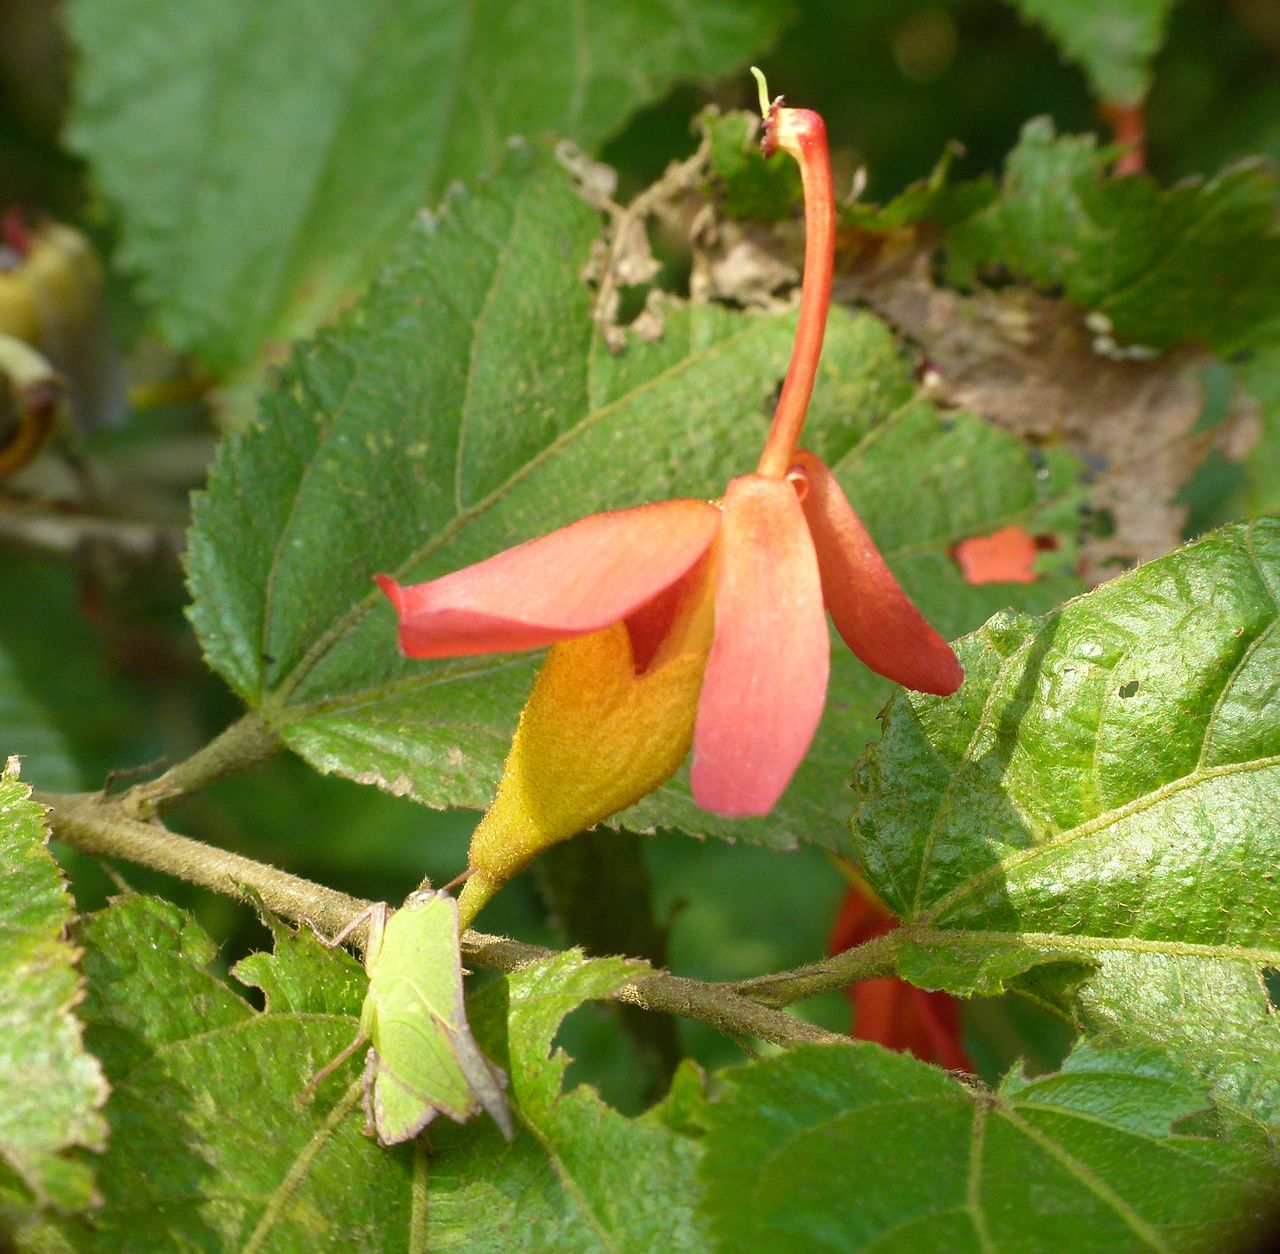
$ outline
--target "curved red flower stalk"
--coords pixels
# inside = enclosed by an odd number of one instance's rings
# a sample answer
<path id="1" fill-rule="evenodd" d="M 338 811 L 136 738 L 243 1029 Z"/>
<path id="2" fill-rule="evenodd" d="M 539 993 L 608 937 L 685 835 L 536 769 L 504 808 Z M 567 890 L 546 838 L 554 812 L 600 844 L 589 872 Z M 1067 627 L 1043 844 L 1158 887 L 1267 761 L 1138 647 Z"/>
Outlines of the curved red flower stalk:
<path id="1" fill-rule="evenodd" d="M 924 1061 L 935 1062 L 950 1070 L 975 1071 L 962 1042 L 962 1027 L 958 1000 L 945 992 L 922 990 L 897 977 L 880 977 L 861 981 L 848 987 L 847 995 L 854 1011 L 850 1035 L 856 1039 L 872 1041 L 892 1050 L 910 1053 Z M 832 956 L 889 932 L 898 926 L 898 920 L 865 889 L 853 884 L 843 900 L 827 947 Z"/>
<path id="2" fill-rule="evenodd" d="M 872 669 L 910 687 L 946 696 L 960 686 L 964 674 L 954 654 L 903 593 L 827 466 L 798 445 L 818 366 L 831 292 L 835 215 L 825 126 L 814 112 L 784 108 L 780 97 L 767 110 L 764 147 L 789 152 L 800 165 L 805 196 L 806 256 L 796 340 L 777 410 L 756 472 L 731 480 L 719 505 L 681 499 L 595 515 L 440 579 L 405 588 L 388 575 L 377 578 L 399 615 L 401 649 L 410 657 L 440 657 L 535 648 L 590 635 L 623 621 L 627 626 L 635 675 L 642 676 L 662 649 L 666 633 L 692 602 L 714 598 L 714 625 L 700 686 L 694 688 L 692 789 L 700 806 L 727 816 L 762 815 L 772 809 L 806 753 L 824 706 L 829 662 L 826 611 L 851 649 Z"/>
<path id="3" fill-rule="evenodd" d="M 806 244 L 797 330 L 791 361 L 757 473 L 775 478 L 786 474 L 799 442 L 816 378 L 830 302 L 834 266 L 835 206 L 825 125 L 821 117 L 812 111 L 783 108 L 781 96 L 766 111 L 761 149 L 767 157 L 780 150 L 791 154 L 800 166 L 804 200 Z M 762 105 L 766 95 L 761 77 Z"/>
<path id="4" fill-rule="evenodd" d="M 1114 163 L 1112 172 L 1117 178 L 1143 173 L 1146 168 L 1146 116 L 1144 103 L 1126 104 L 1107 102 L 1101 106 L 1102 115 L 1114 132 L 1116 143 L 1125 149 Z"/>

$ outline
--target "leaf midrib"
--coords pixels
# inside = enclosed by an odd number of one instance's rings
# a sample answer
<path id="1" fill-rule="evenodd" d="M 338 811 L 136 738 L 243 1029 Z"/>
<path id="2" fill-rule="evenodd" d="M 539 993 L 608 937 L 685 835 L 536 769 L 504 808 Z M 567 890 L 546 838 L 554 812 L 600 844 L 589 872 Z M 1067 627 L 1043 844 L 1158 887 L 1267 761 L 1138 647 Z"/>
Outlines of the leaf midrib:
<path id="1" fill-rule="evenodd" d="M 312 1165 L 356 1104 L 364 1087 L 364 1080 L 362 1076 L 353 1081 L 341 1098 L 334 1105 L 308 1141 L 299 1151 L 281 1181 L 265 1198 L 262 1210 L 251 1234 L 241 1249 L 241 1254 L 253 1254 L 262 1249 L 282 1216 L 289 1201 L 301 1186 Z"/>
<path id="2" fill-rule="evenodd" d="M 1021 646 L 1005 659 L 992 681 L 968 742 L 961 756 L 951 769 L 941 796 L 931 818 L 920 859 L 920 865 L 910 909 L 913 916 L 927 920 L 928 916 L 920 914 L 924 890 L 932 861 L 933 849 L 944 818 L 949 814 L 956 785 L 976 752 L 982 738 L 990 726 L 993 713 L 1003 709 L 1005 682 L 1013 667 L 1023 660 L 1037 637 L 1037 633 L 1031 633 Z M 936 903 L 931 904 L 935 913 L 943 908 Z M 1019 808 L 1020 817 L 1026 817 Z"/>
<path id="3" fill-rule="evenodd" d="M 1184 227 L 1175 246 L 1162 249 L 1160 255 L 1142 271 L 1103 298 L 1098 307 L 1105 312 L 1107 308 L 1114 309 L 1116 305 L 1131 301 L 1144 287 L 1149 287 L 1162 277 L 1164 272 L 1176 263 L 1181 263 L 1198 238 L 1210 233 L 1209 226 L 1217 227 L 1218 218 L 1230 207 L 1231 201 L 1224 199 L 1212 205 L 1209 212 L 1199 212 L 1189 226 Z M 1180 189 L 1175 187 L 1157 198 L 1165 210 L 1174 202 L 1174 196 Z M 1215 180 L 1209 186 L 1200 189 L 1202 195 L 1215 185 L 1221 186 L 1220 180 Z"/>
<path id="4" fill-rule="evenodd" d="M 1270 757 L 1197 770 L 1065 831 L 1050 839 L 1006 855 L 943 897 L 931 903 L 927 912 L 915 916 L 918 921 L 925 924 L 952 908 L 956 903 L 991 881 L 1040 857 L 1057 851 L 1157 805 L 1197 785 L 1211 780 L 1280 767 L 1280 754 Z"/>
<path id="5" fill-rule="evenodd" d="M 946 1211 L 964 1210 L 968 1214 L 984 1250 L 991 1249 L 980 1210 L 974 1206 L 973 1199 L 982 1179 L 974 1167 L 975 1157 L 984 1139 L 986 1118 L 989 1113 L 1001 1118 L 1058 1163 L 1088 1191 L 1107 1206 L 1151 1248 L 1165 1254 L 1173 1253 L 1160 1235 L 1129 1203 L 1051 1136 L 1018 1117 L 1015 1103 L 990 1092 L 972 1093 L 961 1088 L 959 1092 L 942 1097 L 934 1094 L 893 1096 L 836 1111 L 829 1117 L 805 1124 L 786 1136 L 755 1169 L 758 1178 L 767 1175 L 772 1165 L 798 1142 L 817 1131 L 821 1131 L 848 1119 L 861 1120 L 872 1110 L 883 1112 L 885 1108 L 918 1105 L 930 1106 L 947 1100 L 966 1099 L 972 1106 L 972 1124 L 970 1132 L 970 1170 L 966 1182 L 964 1203 L 945 1207 Z M 1129 1133 L 1127 1128 L 1099 1119 L 1099 1124 L 1117 1135 Z M 1150 1137 L 1164 1148 L 1178 1148 L 1175 1138 Z M 1062 1108 L 1050 1107 L 1055 1113 Z"/>
<path id="6" fill-rule="evenodd" d="M 126 1072 L 112 1079 L 112 1088 L 117 1091 L 133 1082 L 136 1076 L 170 1054 L 186 1046 L 203 1044 L 220 1036 L 253 1030 L 267 1023 L 276 1024 L 286 1021 L 310 1022 L 335 1022 L 350 1023 L 358 1030 L 360 1017 L 336 1012 L 256 1011 L 248 1002 L 244 1002 L 244 1016 L 234 1021 L 183 1036 L 160 1042 L 149 1048 L 146 1056 Z M 220 984 L 210 975 L 209 981 L 225 991 L 226 986 Z"/>
<path id="7" fill-rule="evenodd" d="M 1013 932 L 995 930 L 919 927 L 908 925 L 903 935 L 919 945 L 993 945 L 1007 948 L 1038 947 L 1056 949 L 1066 953 L 1105 953 L 1121 951 L 1176 957 L 1188 957 L 1240 962 L 1265 966 L 1280 966 L 1280 943 L 1273 949 L 1236 945 L 1215 945 L 1179 940 L 1155 940 L 1133 937 L 1113 937 L 1072 933 Z"/>
<path id="8" fill-rule="evenodd" d="M 310 238 L 312 224 L 318 215 L 317 197 L 333 164 L 335 147 L 334 140 L 350 110 L 355 87 L 371 70 L 376 73 L 376 64 L 370 62 L 369 48 L 376 41 L 380 26 L 385 22 L 389 7 L 386 0 L 374 0 L 377 10 L 368 16 L 360 53 L 352 60 L 348 76 L 325 122 L 327 135 L 317 160 L 308 172 L 308 183 L 305 195 L 299 197 L 287 254 L 278 271 L 270 310 L 264 313 L 262 325 L 266 334 L 286 332 L 290 308 L 299 299 L 297 271 L 305 251 L 303 242 Z M 344 263 L 359 265 L 359 260 L 347 257 L 337 259 L 336 270 Z"/>
<path id="9" fill-rule="evenodd" d="M 1270 623 L 1253 638 L 1242 652 L 1231 672 L 1224 682 L 1207 718 L 1196 769 L 1203 768 L 1213 746 L 1213 739 L 1221 712 L 1239 677 L 1246 669 L 1254 655 L 1280 624 L 1280 602 L 1267 577 L 1264 566 L 1258 559 L 1253 543 L 1253 527 L 1249 526 L 1245 536 L 1246 552 L 1262 587 L 1271 600 L 1276 612 Z"/>
<path id="10" fill-rule="evenodd" d="M 549 1138 L 523 1110 L 517 1106 L 515 1112 L 521 1124 L 529 1131 L 547 1157 L 566 1192 L 574 1199 L 581 1215 L 609 1254 L 621 1254 L 621 1248 L 605 1226 L 603 1221 L 595 1212 L 577 1181 L 562 1158 L 555 1150 Z"/>
<path id="11" fill-rule="evenodd" d="M 982 1179 L 982 1159 L 987 1121 L 992 1104 L 984 1100 L 975 1103 L 974 1117 L 971 1131 L 969 1165 L 966 1187 L 966 1208 L 977 1239 L 984 1254 L 999 1254 L 990 1235 L 980 1198 Z"/>
<path id="12" fill-rule="evenodd" d="M 273 621 L 276 590 L 281 562 L 289 548 L 289 540 L 312 475 L 322 463 L 321 451 L 341 422 L 353 392 L 364 380 L 362 362 L 356 360 L 322 438 L 303 467 L 293 494 L 288 514 L 272 552 L 271 563 L 265 584 L 264 604 L 259 629 L 260 646 L 258 656 L 265 655 Z M 468 382 L 459 417 L 458 439 L 454 452 L 455 483 L 461 474 L 466 410 L 476 363 L 476 346 L 481 342 L 483 324 L 502 270 L 503 259 L 508 254 L 510 241 L 520 223 L 525 204 L 533 193 L 533 188 L 525 187 L 513 206 L 510 222 L 500 242 L 494 244 L 495 257 L 478 315 L 472 319 L 449 301 L 461 324 L 470 327 Z M 290 682 L 297 673 L 299 683 L 306 672 L 298 673 L 310 656 L 312 650 L 308 650 L 290 675 L 273 691 L 281 701 L 292 688 Z M 377 595 L 371 590 L 364 599 L 370 604 L 376 603 Z M 265 677 L 259 671 L 258 691 L 260 695 Z"/>
<path id="13" fill-rule="evenodd" d="M 1049 1102 L 1041 1102 L 1020 1093 L 1017 1104 L 1017 1109 L 1036 1111 L 1051 1116 L 1102 1128 L 1136 1138 L 1165 1153 L 1171 1153 L 1192 1161 L 1196 1166 L 1213 1170 L 1218 1176 L 1235 1177 L 1236 1170 L 1193 1152 L 1190 1147 L 1182 1142 L 1183 1138 L 1161 1134 L 1109 1121 L 1098 1114 Z M 1130 1075 L 1122 1077 L 1126 1082 L 1134 1082 L 1138 1077 Z M 1210 1106 L 1206 1100 L 1198 1109 L 1203 1110 Z M 1202 1146 L 1215 1143 L 1206 1139 L 1201 1141 Z"/>
<path id="14" fill-rule="evenodd" d="M 476 664 L 425 670 L 371 687 L 350 691 L 340 696 L 321 698 L 287 707 L 289 722 L 334 714 L 345 714 L 386 701 L 453 683 L 468 683 L 491 677 L 504 670 L 521 669 L 528 665 L 529 654 L 504 654 L 500 655 L 477 655 Z M 481 724 L 471 723 L 466 725 L 480 728 Z"/>
<path id="15" fill-rule="evenodd" d="M 1018 1117 L 1012 1103 L 993 1102 L 994 1112 L 1008 1124 L 1039 1147 L 1057 1162 L 1087 1190 L 1109 1207 L 1133 1232 L 1151 1248 L 1165 1254 L 1172 1254 L 1172 1249 L 1155 1229 L 1132 1208 L 1130 1204 L 1065 1147 L 1046 1133 Z M 1108 1127 L 1117 1133 L 1125 1130 L 1111 1123 Z"/>

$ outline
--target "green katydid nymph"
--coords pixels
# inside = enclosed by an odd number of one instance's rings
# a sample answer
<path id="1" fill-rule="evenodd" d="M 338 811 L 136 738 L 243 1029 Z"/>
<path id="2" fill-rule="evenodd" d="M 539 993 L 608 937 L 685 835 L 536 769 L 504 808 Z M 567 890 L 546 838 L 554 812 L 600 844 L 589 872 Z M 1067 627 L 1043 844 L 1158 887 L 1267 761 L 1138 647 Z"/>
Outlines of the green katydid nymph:
<path id="1" fill-rule="evenodd" d="M 508 1077 L 479 1050 L 466 1021 L 456 901 L 447 892 L 425 889 L 411 894 L 400 909 L 391 911 L 385 903 L 376 903 L 325 945 L 337 945 L 367 920 L 369 928 L 364 960 L 369 981 L 356 1040 L 312 1079 L 308 1092 L 367 1041 L 370 1046 L 364 1074 L 367 1129 L 385 1146 L 415 1138 L 441 1112 L 459 1123 L 486 1109 L 509 1141 L 515 1132 L 505 1092 Z"/>

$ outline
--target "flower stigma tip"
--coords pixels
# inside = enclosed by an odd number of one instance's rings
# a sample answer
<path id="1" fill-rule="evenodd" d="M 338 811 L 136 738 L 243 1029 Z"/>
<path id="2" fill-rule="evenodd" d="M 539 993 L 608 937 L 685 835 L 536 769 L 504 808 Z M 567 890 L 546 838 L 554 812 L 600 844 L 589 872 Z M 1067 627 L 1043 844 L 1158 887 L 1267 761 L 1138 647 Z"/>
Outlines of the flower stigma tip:
<path id="1" fill-rule="evenodd" d="M 760 149 L 765 158 L 770 157 L 778 151 L 776 135 L 776 127 L 784 99 L 781 95 L 771 100 L 768 94 L 767 83 L 763 74 L 758 68 L 753 66 L 750 70 L 756 79 L 759 93 L 759 101 L 763 124 L 760 140 Z"/>
<path id="2" fill-rule="evenodd" d="M 750 71 L 756 81 L 758 87 L 760 111 L 763 118 L 767 119 L 771 111 L 771 105 L 765 77 L 762 71 L 757 66 L 751 66 Z"/>

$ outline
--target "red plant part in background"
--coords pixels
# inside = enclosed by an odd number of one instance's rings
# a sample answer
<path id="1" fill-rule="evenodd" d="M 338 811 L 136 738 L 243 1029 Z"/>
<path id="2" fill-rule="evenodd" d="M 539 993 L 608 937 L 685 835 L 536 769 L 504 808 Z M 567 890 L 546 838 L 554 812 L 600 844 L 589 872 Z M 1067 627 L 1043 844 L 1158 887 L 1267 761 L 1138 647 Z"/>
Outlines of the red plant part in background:
<path id="1" fill-rule="evenodd" d="M 952 548 L 951 555 L 968 583 L 975 585 L 1003 582 L 1032 583 L 1040 577 L 1034 565 L 1038 552 L 1057 550 L 1057 539 L 1051 535 L 1033 536 L 1020 526 L 1011 525 L 990 534 L 963 539 Z"/>
<path id="2" fill-rule="evenodd" d="M 20 259 L 25 258 L 30 253 L 33 243 L 32 230 L 24 215 L 18 209 L 9 209 L 0 218 L 0 244 L 8 248 Z"/>
<path id="3" fill-rule="evenodd" d="M 1143 104 L 1126 104 L 1107 102 L 1100 107 L 1104 120 L 1112 127 L 1116 143 L 1125 149 L 1113 164 L 1112 174 L 1118 178 L 1143 173 L 1146 168 L 1146 116 Z"/>
<path id="4" fill-rule="evenodd" d="M 852 1038 L 874 1042 L 895 1051 L 911 1053 L 922 1061 L 936 1063 L 948 1069 L 971 1072 L 975 1069 L 963 1046 L 959 1001 L 946 992 L 922 990 L 895 976 L 866 979 L 850 986 L 846 992 L 853 1008 Z M 842 903 L 827 947 L 832 956 L 889 932 L 898 926 L 898 920 L 861 888 L 851 886 Z"/>

